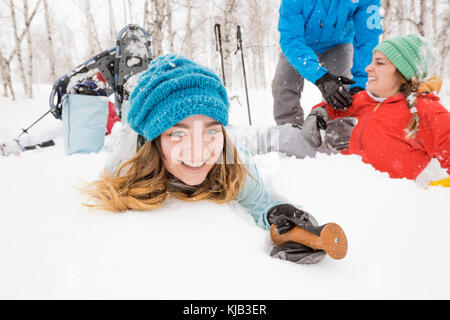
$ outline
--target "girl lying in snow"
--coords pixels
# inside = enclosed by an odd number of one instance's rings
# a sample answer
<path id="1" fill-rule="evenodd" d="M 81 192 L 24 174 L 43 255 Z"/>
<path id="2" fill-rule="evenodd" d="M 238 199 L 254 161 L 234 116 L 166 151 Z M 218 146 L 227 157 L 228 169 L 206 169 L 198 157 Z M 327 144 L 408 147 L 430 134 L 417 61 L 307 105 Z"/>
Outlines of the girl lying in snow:
<path id="1" fill-rule="evenodd" d="M 386 172 L 393 178 L 417 179 L 433 158 L 437 159 L 442 167 L 450 174 L 450 113 L 441 105 L 438 97 L 431 92 L 439 92 L 441 83 L 440 78 L 434 77 L 425 81 L 434 62 L 434 58 L 428 45 L 416 34 L 388 39 L 375 47 L 371 64 L 366 69 L 369 78 L 365 90 L 354 95 L 353 103 L 347 110 L 336 110 L 325 104 L 316 105 L 305 121 L 303 129 L 303 137 L 314 147 L 319 147 L 322 143 L 320 129 L 328 129 L 325 138 L 327 143 L 344 154 L 359 154 L 363 161 L 370 164 L 379 171 Z M 430 184 L 450 186 L 450 180 L 448 177 Z M 428 178 L 425 185 L 431 182 Z"/>
<path id="2" fill-rule="evenodd" d="M 85 192 L 90 195 L 94 202 L 86 205 L 112 211 L 139 210 L 155 209 L 163 205 L 169 196 L 188 201 L 209 200 L 220 204 L 236 200 L 246 209 L 260 227 L 267 229 L 274 223 L 279 233 L 287 232 L 297 225 L 312 229 L 318 228 L 318 224 L 312 216 L 290 204 L 275 197 L 267 191 L 254 164 L 249 161 L 246 151 L 239 153 L 228 137 L 224 128 L 228 121 L 228 101 L 226 91 L 217 75 L 210 70 L 179 55 L 166 55 L 153 61 L 149 69 L 139 77 L 137 84 L 130 97 L 130 108 L 127 119 L 132 130 L 123 130 L 122 143 L 112 155 L 111 160 L 100 180 L 93 182 L 85 188 Z M 322 260 L 326 252 L 290 242 L 274 247 L 271 255 L 300 263 L 314 263 Z"/>

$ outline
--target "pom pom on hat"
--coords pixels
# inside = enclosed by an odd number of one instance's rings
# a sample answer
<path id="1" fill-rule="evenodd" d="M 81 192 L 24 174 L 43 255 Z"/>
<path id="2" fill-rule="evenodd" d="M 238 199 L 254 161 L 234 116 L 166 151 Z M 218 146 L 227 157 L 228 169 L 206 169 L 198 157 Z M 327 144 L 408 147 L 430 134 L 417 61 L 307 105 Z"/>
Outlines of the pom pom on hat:
<path id="1" fill-rule="evenodd" d="M 140 75 L 137 85 L 130 95 L 130 108 L 127 119 L 130 127 L 148 140 L 152 140 L 177 123 L 192 115 L 202 114 L 213 118 L 225 126 L 228 124 L 228 100 L 226 91 L 219 77 L 210 69 L 202 66 L 178 54 L 170 54 L 155 59 L 144 73 Z"/>

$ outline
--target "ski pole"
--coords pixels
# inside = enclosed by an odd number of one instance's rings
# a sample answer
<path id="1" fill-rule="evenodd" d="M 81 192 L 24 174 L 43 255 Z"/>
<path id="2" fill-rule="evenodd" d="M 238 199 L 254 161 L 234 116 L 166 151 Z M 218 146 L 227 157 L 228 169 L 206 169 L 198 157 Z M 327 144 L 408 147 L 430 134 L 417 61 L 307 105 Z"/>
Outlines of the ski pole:
<path id="1" fill-rule="evenodd" d="M 24 134 L 24 133 L 28 133 L 28 130 L 32 127 L 42 119 L 49 113 L 51 112 L 51 109 L 49 110 L 45 113 L 38 119 L 29 126 L 28 128 L 24 129 L 22 127 L 22 133 L 17 136 L 17 138 L 18 138 Z"/>
<path id="2" fill-rule="evenodd" d="M 247 105 L 248 113 L 249 124 L 250 126 L 252 125 L 251 118 L 250 110 L 249 99 L 247 84 L 246 74 L 244 58 L 242 47 L 242 42 L 240 25 L 238 25 L 237 28 L 237 49 L 235 53 L 236 54 L 240 49 L 243 71 L 244 82 L 245 88 Z"/>
<path id="3" fill-rule="evenodd" d="M 279 235 L 276 230 L 276 226 L 272 223 L 270 230 L 271 239 L 276 246 L 286 242 L 293 241 L 314 249 L 323 250 L 333 259 L 342 259 L 347 255 L 348 244 L 346 236 L 344 232 L 340 226 L 334 223 L 329 223 L 317 228 L 318 232 L 314 233 L 297 226 L 285 233 Z"/>
<path id="4" fill-rule="evenodd" d="M 223 80 L 223 85 L 226 87 L 225 75 L 224 66 L 223 52 L 222 45 L 221 28 L 220 24 L 215 24 L 214 28 L 216 44 L 216 51 L 219 51 L 221 59 L 222 76 Z"/>

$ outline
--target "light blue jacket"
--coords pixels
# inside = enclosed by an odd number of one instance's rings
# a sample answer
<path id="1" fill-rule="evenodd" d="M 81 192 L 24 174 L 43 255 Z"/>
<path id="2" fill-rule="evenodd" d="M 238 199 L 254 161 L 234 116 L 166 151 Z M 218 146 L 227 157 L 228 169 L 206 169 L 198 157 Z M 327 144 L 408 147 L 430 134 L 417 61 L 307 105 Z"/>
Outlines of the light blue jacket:
<path id="1" fill-rule="evenodd" d="M 340 44 L 353 43 L 354 50 L 353 65 L 351 72 L 356 83 L 351 86 L 365 88 L 367 80 L 366 66 L 370 64 L 372 57 L 372 50 L 378 43 L 379 36 L 382 32 L 381 25 L 381 19 L 379 14 L 380 0 L 282 0 L 279 12 L 280 13 L 278 29 L 280 33 L 280 45 L 283 52 L 290 64 L 305 78 L 313 83 L 329 71 L 320 65 L 316 53 L 320 54 Z"/>
<path id="2" fill-rule="evenodd" d="M 242 160 L 247 163 L 246 168 L 251 176 L 247 175 L 244 185 L 239 195 L 236 199 L 248 212 L 254 219 L 257 225 L 265 229 L 269 229 L 270 225 L 266 216 L 269 209 L 276 205 L 284 203 L 289 203 L 284 200 L 268 191 L 268 190 L 265 186 L 256 166 L 247 153 L 241 151 L 243 154 Z"/>

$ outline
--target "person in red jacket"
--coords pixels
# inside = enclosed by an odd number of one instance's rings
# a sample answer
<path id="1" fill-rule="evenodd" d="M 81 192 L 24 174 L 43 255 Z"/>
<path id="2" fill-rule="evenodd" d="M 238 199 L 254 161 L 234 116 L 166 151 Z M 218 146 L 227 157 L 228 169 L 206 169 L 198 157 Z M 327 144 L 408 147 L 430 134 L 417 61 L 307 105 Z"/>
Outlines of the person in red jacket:
<path id="1" fill-rule="evenodd" d="M 390 178 L 401 178 L 416 179 L 427 166 L 433 158 L 437 159 L 442 167 L 450 175 L 450 114 L 446 108 L 441 105 L 440 100 L 432 91 L 440 92 L 440 78 L 436 77 L 426 80 L 434 62 L 434 58 L 426 42 L 417 35 L 409 35 L 386 40 L 374 48 L 372 62 L 366 69 L 368 76 L 367 89 L 354 95 L 352 104 L 347 110 L 335 110 L 328 105 L 323 103 L 315 106 L 305 121 L 302 134 L 309 144 L 316 148 L 322 145 L 320 129 L 326 129 L 325 140 L 327 144 L 344 154 L 356 154 L 361 156 L 363 161 L 370 164 L 377 170 L 389 173 Z"/>

